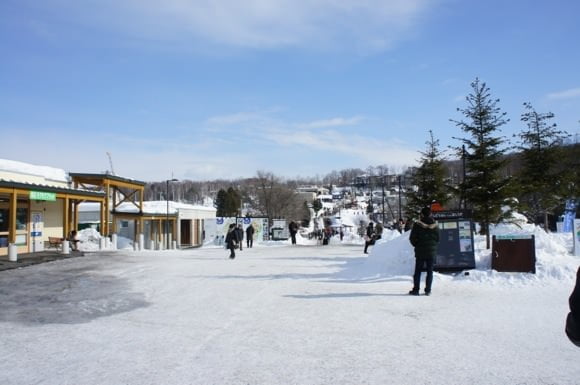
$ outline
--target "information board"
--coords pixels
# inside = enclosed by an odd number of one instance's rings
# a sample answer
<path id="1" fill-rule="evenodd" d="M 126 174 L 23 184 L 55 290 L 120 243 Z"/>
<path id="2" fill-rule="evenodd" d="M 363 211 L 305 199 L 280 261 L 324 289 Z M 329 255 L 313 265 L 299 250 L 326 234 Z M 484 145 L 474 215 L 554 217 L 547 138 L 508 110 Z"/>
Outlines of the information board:
<path id="1" fill-rule="evenodd" d="M 433 218 L 438 222 L 440 240 L 438 246 L 437 254 L 434 266 L 434 271 L 457 271 L 475 268 L 475 257 L 474 250 L 473 229 L 470 212 L 465 210 L 458 210 L 456 211 L 442 211 L 433 213 Z"/>

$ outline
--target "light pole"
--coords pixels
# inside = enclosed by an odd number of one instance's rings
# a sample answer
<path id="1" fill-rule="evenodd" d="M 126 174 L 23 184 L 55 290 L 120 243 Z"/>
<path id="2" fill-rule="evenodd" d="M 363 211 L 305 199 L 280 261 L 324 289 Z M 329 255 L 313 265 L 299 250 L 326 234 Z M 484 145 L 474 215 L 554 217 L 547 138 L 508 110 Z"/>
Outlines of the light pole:
<path id="1" fill-rule="evenodd" d="M 401 182 L 401 175 L 398 175 L 398 196 L 399 214 L 399 224 L 400 224 L 402 217 L 401 192 L 402 187 Z"/>
<path id="2" fill-rule="evenodd" d="M 166 181 L 166 205 L 167 203 L 166 210 L 166 220 L 165 229 L 166 245 L 166 249 L 169 249 L 169 182 L 176 182 L 179 180 L 174 178 L 173 179 L 167 180 Z"/>

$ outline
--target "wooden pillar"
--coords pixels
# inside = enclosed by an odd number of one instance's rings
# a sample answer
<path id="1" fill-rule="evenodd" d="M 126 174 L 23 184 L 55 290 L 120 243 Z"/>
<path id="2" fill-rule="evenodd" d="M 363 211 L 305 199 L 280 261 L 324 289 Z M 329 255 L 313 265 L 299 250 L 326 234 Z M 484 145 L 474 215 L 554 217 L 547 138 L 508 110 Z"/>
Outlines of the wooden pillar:
<path id="1" fill-rule="evenodd" d="M 104 230 L 103 235 L 108 236 L 109 234 L 110 211 L 110 186 L 109 181 L 105 181 L 105 217 Z"/>
<path id="2" fill-rule="evenodd" d="M 70 230 L 69 213 L 70 208 L 69 207 L 69 200 L 68 196 L 64 196 L 63 209 L 63 238 L 66 238 L 68 235 Z"/>
<path id="3" fill-rule="evenodd" d="M 15 244 L 16 240 L 16 231 L 17 209 L 17 193 L 15 189 L 10 195 L 9 216 L 9 244 Z"/>
<path id="4" fill-rule="evenodd" d="M 104 236 L 105 234 L 104 230 L 105 216 L 105 210 L 104 205 L 105 205 L 103 201 L 101 201 L 99 202 L 100 206 L 100 232 L 101 236 Z"/>
<path id="5" fill-rule="evenodd" d="M 144 187 L 140 188 L 140 194 L 139 192 L 140 198 L 140 202 L 139 206 L 140 212 L 141 214 L 143 209 L 144 193 Z"/>
<path id="6" fill-rule="evenodd" d="M 72 200 L 71 203 L 72 210 L 71 213 L 72 216 L 71 221 L 71 225 L 73 230 L 77 231 L 78 229 L 78 211 L 77 213 L 78 207 L 78 201 L 76 200 Z"/>
<path id="7" fill-rule="evenodd" d="M 113 211 L 116 211 L 117 205 L 117 188 L 115 185 L 113 188 L 113 196 L 112 194 L 113 203 L 112 208 L 113 206 Z M 116 233 L 117 231 L 117 223 L 116 219 L 113 214 L 112 217 L 112 233 Z"/>

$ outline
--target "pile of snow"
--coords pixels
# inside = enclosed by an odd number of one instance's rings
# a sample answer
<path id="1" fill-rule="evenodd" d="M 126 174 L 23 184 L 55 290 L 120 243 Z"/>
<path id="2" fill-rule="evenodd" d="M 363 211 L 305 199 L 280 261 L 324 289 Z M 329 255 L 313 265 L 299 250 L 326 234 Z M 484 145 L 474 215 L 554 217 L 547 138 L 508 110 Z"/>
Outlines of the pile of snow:
<path id="1" fill-rule="evenodd" d="M 77 233 L 77 237 L 79 241 L 78 247 L 80 251 L 98 251 L 100 247 L 100 240 L 102 237 L 96 229 L 92 228 L 89 228 L 81 230 Z"/>
<path id="2" fill-rule="evenodd" d="M 547 233 L 540 227 L 530 224 L 519 225 L 509 224 L 503 224 L 491 227 L 491 235 L 534 235 L 536 252 L 536 274 L 524 273 L 513 273 L 497 272 L 491 269 L 491 249 L 486 249 L 486 236 L 475 235 L 475 255 L 476 269 L 470 270 L 468 274 L 460 274 L 452 275 L 435 273 L 435 280 L 447 280 L 451 279 L 483 282 L 489 284 L 518 285 L 551 280 L 566 281 L 575 281 L 576 272 L 580 263 L 580 258 L 572 255 L 572 233 Z M 356 260 L 346 265 L 344 270 L 339 273 L 339 278 L 364 280 L 395 279 L 406 279 L 413 274 L 415 261 L 413 249 L 409 241 L 409 232 L 401 234 L 395 231 L 384 230 L 383 238 L 369 248 L 370 255 L 362 261 Z"/>
<path id="3" fill-rule="evenodd" d="M 90 252 L 99 251 L 101 239 L 103 238 L 97 230 L 93 228 L 89 228 L 78 231 L 77 236 L 78 240 L 80 241 L 78 246 L 80 251 Z M 117 236 L 117 249 L 122 250 L 133 250 L 134 248 L 133 241 L 125 237 Z"/>

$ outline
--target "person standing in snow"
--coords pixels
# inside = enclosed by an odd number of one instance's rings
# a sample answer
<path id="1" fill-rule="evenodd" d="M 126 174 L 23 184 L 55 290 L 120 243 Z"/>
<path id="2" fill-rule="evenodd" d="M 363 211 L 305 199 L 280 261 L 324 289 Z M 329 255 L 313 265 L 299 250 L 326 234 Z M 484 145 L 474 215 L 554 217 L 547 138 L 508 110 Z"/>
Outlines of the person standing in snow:
<path id="1" fill-rule="evenodd" d="M 434 261 L 437 251 L 437 247 L 439 240 L 439 232 L 437 224 L 432 217 L 430 208 L 426 207 L 421 210 L 421 218 L 413 224 L 409 238 L 410 242 L 414 247 L 416 261 L 414 275 L 414 284 L 413 289 L 408 293 L 411 295 L 419 295 L 422 266 L 426 266 L 427 273 L 426 277 L 425 294 L 430 295 L 432 286 Z"/>
<path id="2" fill-rule="evenodd" d="M 580 348 L 580 267 L 577 272 L 576 284 L 574 289 L 569 299 L 570 312 L 567 317 L 565 330 L 567 335 L 571 342 Z"/>
<path id="3" fill-rule="evenodd" d="M 369 245 L 374 244 L 370 242 L 372 242 L 374 234 L 373 222 L 369 222 L 369 223 L 366 228 L 366 235 L 364 251 L 365 254 L 368 254 L 367 250 Z"/>
<path id="4" fill-rule="evenodd" d="M 238 241 L 240 251 L 242 251 L 243 240 L 244 238 L 244 233 L 243 229 L 242 224 L 238 224 L 236 231 L 237 239 L 237 243 Z"/>
<path id="5" fill-rule="evenodd" d="M 252 224 L 250 224 L 246 229 L 247 248 L 252 248 L 253 246 L 253 238 L 255 230 Z"/>
<path id="6" fill-rule="evenodd" d="M 298 230 L 298 228 L 297 224 L 293 221 L 291 221 L 289 225 L 289 229 L 291 237 L 292 244 L 295 245 L 296 243 L 296 234 Z"/>
<path id="7" fill-rule="evenodd" d="M 231 223 L 228 229 L 228 231 L 225 240 L 227 247 L 230 251 L 230 255 L 229 258 L 234 260 L 235 256 L 235 249 L 237 242 L 237 233 L 236 229 L 235 224 Z"/>

